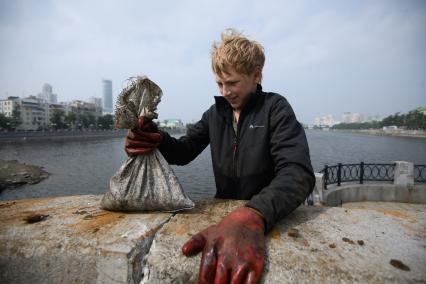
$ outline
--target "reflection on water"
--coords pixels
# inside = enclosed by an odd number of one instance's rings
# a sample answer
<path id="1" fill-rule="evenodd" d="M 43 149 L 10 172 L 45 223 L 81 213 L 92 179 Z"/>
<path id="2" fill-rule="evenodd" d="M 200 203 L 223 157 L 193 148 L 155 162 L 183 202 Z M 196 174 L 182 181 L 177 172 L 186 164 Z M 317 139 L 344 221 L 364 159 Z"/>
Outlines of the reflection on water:
<path id="1" fill-rule="evenodd" d="M 122 164 L 126 158 L 123 148 L 123 138 L 106 138 L 101 140 L 60 142 L 32 142 L 9 144 L 0 144 L 0 159 L 14 159 L 24 163 L 42 166 L 51 174 L 49 178 L 36 185 L 26 185 L 13 190 L 4 190 L 0 195 L 0 200 L 5 200 L 36 197 L 87 194 L 101 194 L 105 192 L 108 186 L 109 180 Z M 357 162 L 388 163 L 397 160 L 413 161 L 418 164 L 426 164 L 426 139 L 374 136 L 314 131 L 307 131 L 307 135 L 314 169 L 318 172 L 326 164 Z M 213 197 L 215 190 L 209 147 L 199 157 L 187 166 L 172 166 L 183 187 L 190 197 L 196 200 L 205 197 Z"/>

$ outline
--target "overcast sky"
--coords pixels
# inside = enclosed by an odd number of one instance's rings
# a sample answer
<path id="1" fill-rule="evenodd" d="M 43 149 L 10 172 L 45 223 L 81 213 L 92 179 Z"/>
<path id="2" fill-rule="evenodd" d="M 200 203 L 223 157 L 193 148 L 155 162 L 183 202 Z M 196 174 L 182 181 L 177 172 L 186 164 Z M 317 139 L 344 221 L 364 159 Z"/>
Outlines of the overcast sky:
<path id="1" fill-rule="evenodd" d="M 187 122 L 198 120 L 202 114 L 213 102 L 213 95 L 219 95 L 210 66 L 210 51 L 212 42 L 220 40 L 220 32 L 229 26 L 241 30 L 248 36 L 264 44 L 266 55 L 263 80 L 263 90 L 277 92 L 285 96 L 293 107 L 300 122 L 313 123 L 314 117 L 332 114 L 340 120 L 343 112 L 358 112 L 368 115 L 378 114 L 384 116 L 398 112 L 406 112 L 419 106 L 426 106 L 426 1 L 403 0 L 397 1 L 356 0 L 352 1 L 255 1 L 247 0 L 181 1 L 112 1 L 102 0 L 52 1 L 36 0 L 32 1 L 0 0 L 0 97 L 37 95 L 45 82 L 51 84 L 60 101 L 85 100 L 92 96 L 102 97 L 102 78 L 113 80 L 114 102 L 128 77 L 145 74 L 163 89 L 164 97 L 159 106 L 159 119 L 180 118 Z"/>

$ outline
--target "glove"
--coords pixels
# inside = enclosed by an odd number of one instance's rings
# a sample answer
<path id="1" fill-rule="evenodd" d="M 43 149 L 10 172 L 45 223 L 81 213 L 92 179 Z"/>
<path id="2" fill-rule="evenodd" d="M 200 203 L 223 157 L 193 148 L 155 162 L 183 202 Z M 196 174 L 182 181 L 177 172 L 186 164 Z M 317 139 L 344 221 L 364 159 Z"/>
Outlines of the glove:
<path id="1" fill-rule="evenodd" d="M 263 217 L 253 209 L 246 207 L 241 207 L 227 215 L 221 222 L 216 225 L 211 226 L 195 235 L 183 245 L 182 249 L 183 255 L 190 256 L 196 254 L 203 250 L 200 266 L 199 275 L 199 283 L 259 283 L 263 272 L 265 247 L 264 224 Z"/>
<path id="2" fill-rule="evenodd" d="M 139 117 L 137 122 L 138 128 L 128 131 L 125 142 L 125 151 L 128 156 L 146 155 L 151 153 L 154 149 L 158 148 L 162 140 L 162 135 L 158 131 L 157 125 L 150 120 L 143 117 Z"/>

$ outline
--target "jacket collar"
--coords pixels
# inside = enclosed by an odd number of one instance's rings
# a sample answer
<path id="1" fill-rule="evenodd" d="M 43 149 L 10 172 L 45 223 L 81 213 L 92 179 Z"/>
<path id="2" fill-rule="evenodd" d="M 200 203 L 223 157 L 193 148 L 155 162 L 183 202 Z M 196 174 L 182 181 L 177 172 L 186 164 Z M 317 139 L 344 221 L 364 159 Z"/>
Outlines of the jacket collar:
<path id="1" fill-rule="evenodd" d="M 216 108 L 219 114 L 225 117 L 231 116 L 232 118 L 232 108 L 231 106 L 226 99 L 221 96 L 215 96 L 215 102 Z M 252 92 L 249 96 L 247 101 L 241 112 L 241 113 L 245 113 L 252 109 L 255 106 L 258 99 L 262 93 L 262 85 L 258 84 L 255 92 Z"/>

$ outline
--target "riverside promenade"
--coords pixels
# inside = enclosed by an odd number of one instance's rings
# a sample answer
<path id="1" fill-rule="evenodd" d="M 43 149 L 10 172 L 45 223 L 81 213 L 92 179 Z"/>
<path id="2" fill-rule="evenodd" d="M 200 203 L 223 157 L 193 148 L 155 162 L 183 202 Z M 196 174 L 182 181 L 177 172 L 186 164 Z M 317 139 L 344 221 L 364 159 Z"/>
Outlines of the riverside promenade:
<path id="1" fill-rule="evenodd" d="M 0 143 L 8 143 L 36 141 L 45 141 L 52 140 L 59 141 L 64 140 L 68 141 L 77 140 L 84 140 L 104 138 L 119 137 L 124 138 L 128 130 L 58 130 L 56 131 L 29 131 L 23 132 L 0 132 Z"/>
<path id="2" fill-rule="evenodd" d="M 0 202 L 0 283 L 100 283 L 196 283 L 200 255 L 188 258 L 183 255 L 180 249 L 184 242 L 201 229 L 218 222 L 227 214 L 239 206 L 244 205 L 244 201 L 209 199 L 198 201 L 194 209 L 177 213 L 137 213 L 111 212 L 100 209 L 100 195 L 74 196 Z M 406 185 L 398 184 L 393 186 L 410 190 L 417 187 L 416 203 L 406 203 L 402 206 L 394 206 L 390 203 L 365 206 L 340 207 L 341 199 L 337 207 L 329 206 L 327 199 L 332 192 L 336 195 L 340 189 L 328 188 L 324 194 L 322 178 L 318 173 L 314 198 L 319 206 L 301 206 L 275 226 L 267 235 L 266 248 L 266 263 L 262 283 L 426 283 L 426 223 L 425 186 L 411 185 L 410 172 L 402 167 L 395 172 L 397 184 L 405 180 Z M 388 201 L 398 202 L 399 196 L 401 195 L 387 195 Z M 367 202 L 368 194 L 361 198 Z"/>

